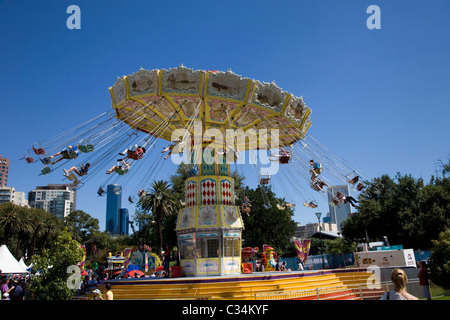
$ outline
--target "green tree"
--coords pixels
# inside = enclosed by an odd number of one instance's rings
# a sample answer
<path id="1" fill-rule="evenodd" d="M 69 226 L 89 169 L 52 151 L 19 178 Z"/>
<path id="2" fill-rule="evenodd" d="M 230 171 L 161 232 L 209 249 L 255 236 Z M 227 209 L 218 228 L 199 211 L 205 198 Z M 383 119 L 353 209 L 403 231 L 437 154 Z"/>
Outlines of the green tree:
<path id="1" fill-rule="evenodd" d="M 29 211 L 29 216 L 31 224 L 32 234 L 30 246 L 30 254 L 31 258 L 34 255 L 38 239 L 42 237 L 46 232 L 48 224 L 52 224 L 54 222 L 51 218 L 51 214 L 42 209 L 32 208 Z"/>
<path id="2" fill-rule="evenodd" d="M 72 299 L 75 289 L 68 285 L 68 280 L 70 275 L 67 271 L 68 267 L 80 263 L 83 255 L 83 251 L 80 247 L 79 243 L 72 239 L 72 238 L 66 227 L 60 234 L 55 242 L 51 244 L 50 249 L 44 249 L 40 255 L 36 255 L 32 258 L 33 268 L 33 273 L 39 272 L 34 276 L 29 288 L 35 300 L 67 300 Z"/>
<path id="3" fill-rule="evenodd" d="M 292 219 L 293 213 L 292 209 L 286 206 L 281 210 L 277 207 L 277 203 L 283 207 L 285 200 L 281 198 L 277 198 L 272 190 L 267 187 L 258 186 L 255 191 L 247 187 L 243 193 L 248 197 L 251 202 L 251 211 L 248 215 L 244 213 L 242 215 L 244 222 L 245 229 L 243 232 L 244 246 L 258 247 L 262 248 L 263 243 L 269 245 L 276 249 L 279 255 L 289 251 L 289 247 L 291 239 L 295 232 L 295 223 Z M 270 203 L 270 208 L 267 207 Z"/>
<path id="4" fill-rule="evenodd" d="M 25 212 L 26 208 L 16 205 L 10 202 L 0 205 L 0 228 L 4 228 L 3 237 L 0 241 L 3 244 L 11 245 L 11 240 L 15 234 L 19 233 L 26 229 L 27 229 L 29 221 Z"/>
<path id="5" fill-rule="evenodd" d="M 162 230 L 163 226 L 163 220 L 164 216 L 173 214 L 177 212 L 178 205 L 177 200 L 174 195 L 170 188 L 170 184 L 166 181 L 161 180 L 153 182 L 151 186 L 151 190 L 147 191 L 145 196 L 140 199 L 138 205 L 147 213 L 151 212 L 158 229 L 158 235 L 159 241 L 158 246 L 158 253 L 160 254 L 163 250 L 163 234 Z"/>
<path id="6" fill-rule="evenodd" d="M 402 176 L 398 173 L 394 181 L 387 174 L 368 183 L 368 187 L 363 191 L 359 198 L 359 211 L 341 225 L 344 237 L 356 241 L 364 241 L 367 234 L 370 240 L 381 240 L 384 235 L 388 237 L 390 244 L 402 244 L 405 248 L 426 249 L 431 247 L 431 239 L 435 239 L 441 231 L 450 226 L 450 186 L 449 179 L 437 180 L 432 178 L 429 184 L 425 185 L 422 179 L 416 179 L 409 175 Z"/>
<path id="7" fill-rule="evenodd" d="M 19 206 L 12 203 L 6 203 L 1 205 L 0 206 L 0 226 L 3 230 L 3 236 L 0 240 L 1 243 L 7 244 L 16 257 L 22 256 L 26 251 L 27 244 L 32 231 L 31 222 L 29 216 L 29 209 L 26 207 Z"/>
<path id="8" fill-rule="evenodd" d="M 133 237 L 135 238 L 135 242 L 139 241 L 139 240 L 148 245 L 153 245 L 158 243 L 157 229 L 154 233 L 155 227 L 155 221 L 153 215 L 149 212 L 144 211 L 136 209 L 135 213 L 133 217 L 133 227 L 135 230 Z"/>
<path id="9" fill-rule="evenodd" d="M 446 229 L 446 230 L 440 233 L 438 240 L 432 240 L 433 246 L 431 251 L 431 255 L 429 261 L 430 271 L 430 277 L 433 282 L 438 285 L 446 289 L 450 289 L 450 229 Z"/>
<path id="10" fill-rule="evenodd" d="M 55 239 L 57 238 L 62 228 L 62 221 L 54 215 L 51 215 L 46 218 L 46 223 L 43 225 L 42 230 L 42 238 L 41 236 L 42 242 L 41 249 L 45 249 L 46 248 L 48 243 L 50 243 Z"/>
<path id="11" fill-rule="evenodd" d="M 190 166 L 184 163 L 181 163 L 178 167 L 176 173 L 170 177 L 171 185 L 174 198 L 180 202 L 180 204 L 185 201 L 185 181 L 187 180 L 188 176 L 187 174 L 190 170 Z"/>
<path id="12" fill-rule="evenodd" d="M 90 238 L 93 233 L 99 231 L 99 223 L 98 219 L 94 218 L 87 213 L 81 210 L 75 210 L 65 217 L 64 220 L 65 225 L 71 233 L 74 239 L 82 243 L 87 242 Z"/>

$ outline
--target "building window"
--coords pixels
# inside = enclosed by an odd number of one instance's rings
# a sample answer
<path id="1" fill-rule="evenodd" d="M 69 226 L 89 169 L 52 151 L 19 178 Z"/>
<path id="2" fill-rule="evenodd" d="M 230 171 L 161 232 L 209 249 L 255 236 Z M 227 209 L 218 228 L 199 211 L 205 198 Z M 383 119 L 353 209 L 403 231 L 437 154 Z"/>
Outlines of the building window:
<path id="1" fill-rule="evenodd" d="M 196 244 L 197 254 L 197 258 L 215 258 L 219 257 L 220 253 L 220 245 L 219 238 L 217 237 L 215 238 L 200 238 L 198 239 Z"/>
<path id="2" fill-rule="evenodd" d="M 224 257 L 238 257 L 241 255 L 240 244 L 240 239 L 236 237 L 228 237 L 224 238 Z"/>
<path id="3" fill-rule="evenodd" d="M 183 259 L 194 259 L 195 255 L 194 254 L 194 244 L 193 239 L 183 239 L 181 240 L 180 241 L 180 254 L 181 252 L 180 258 Z"/>

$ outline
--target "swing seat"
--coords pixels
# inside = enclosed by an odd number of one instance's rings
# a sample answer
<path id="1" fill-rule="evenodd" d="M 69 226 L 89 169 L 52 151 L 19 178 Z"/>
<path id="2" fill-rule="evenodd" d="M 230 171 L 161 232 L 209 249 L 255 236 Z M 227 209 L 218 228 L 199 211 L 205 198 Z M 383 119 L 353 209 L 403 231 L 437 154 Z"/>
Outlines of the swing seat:
<path id="1" fill-rule="evenodd" d="M 337 192 L 336 197 L 336 198 L 338 201 L 342 201 L 344 198 L 344 194 L 340 193 L 342 192 Z"/>
<path id="2" fill-rule="evenodd" d="M 358 191 L 362 191 L 364 188 L 364 186 L 360 181 L 356 187 L 357 192 Z"/>
<path id="3" fill-rule="evenodd" d="M 279 163 L 286 164 L 290 162 L 290 155 L 285 155 L 287 156 L 281 156 L 279 160 Z"/>
<path id="4" fill-rule="evenodd" d="M 46 166 L 41 169 L 41 174 L 45 175 L 50 173 L 52 170 L 49 166 Z"/>
<path id="5" fill-rule="evenodd" d="M 304 205 L 305 207 L 316 208 L 318 207 L 317 203 L 313 201 L 308 201 L 310 202 L 305 202 Z"/>
<path id="6" fill-rule="evenodd" d="M 332 206 L 337 206 L 339 204 L 339 200 L 338 199 L 334 197 L 330 202 L 329 204 Z"/>
<path id="7" fill-rule="evenodd" d="M 115 170 L 116 173 L 120 175 L 124 175 L 124 174 L 128 173 L 128 169 L 124 169 L 120 167 L 116 167 Z"/>
<path id="8" fill-rule="evenodd" d="M 127 152 L 128 158 L 135 160 L 139 160 L 143 158 L 144 152 L 136 152 L 132 150 L 128 150 Z"/>
<path id="9" fill-rule="evenodd" d="M 34 159 L 32 157 L 28 156 L 29 157 L 25 157 L 25 161 L 28 163 L 33 163 L 34 161 Z"/>
<path id="10" fill-rule="evenodd" d="M 261 178 L 260 180 L 260 184 L 263 185 L 265 185 L 269 183 L 270 181 L 270 177 L 264 177 L 266 178 Z"/>
<path id="11" fill-rule="evenodd" d="M 37 149 L 34 145 L 32 148 L 36 155 L 44 155 L 45 153 L 45 152 L 44 148 L 40 147 L 37 147 Z"/>
<path id="12" fill-rule="evenodd" d="M 102 190 L 104 189 L 100 187 L 98 191 L 97 190 L 97 194 L 100 196 L 104 196 L 102 195 L 106 193 L 105 190 Z"/>
<path id="13" fill-rule="evenodd" d="M 241 210 L 246 213 L 249 213 L 251 210 L 249 205 L 247 204 L 242 204 L 241 206 Z"/>
<path id="14" fill-rule="evenodd" d="M 354 177 L 347 182 L 353 185 L 359 181 L 359 176 L 356 176 Z"/>
<path id="15" fill-rule="evenodd" d="M 313 172 L 316 174 L 314 175 L 318 175 L 322 173 L 322 167 L 318 168 L 313 169 Z"/>
<path id="16" fill-rule="evenodd" d="M 77 153 L 73 150 L 64 150 L 60 152 L 62 153 L 61 154 L 64 159 L 68 159 L 68 160 L 77 158 Z"/>
<path id="17" fill-rule="evenodd" d="M 77 148 L 81 151 L 79 152 L 88 153 L 94 151 L 94 145 L 90 143 L 84 143 L 86 144 L 81 144 L 77 145 Z"/>
<path id="18" fill-rule="evenodd" d="M 291 208 L 293 208 L 297 205 L 294 203 L 287 202 L 286 205 L 287 206 Z"/>
<path id="19" fill-rule="evenodd" d="M 46 157 L 44 158 L 40 158 L 40 161 L 45 165 L 51 164 L 51 159 L 50 157 Z"/>
<path id="20" fill-rule="evenodd" d="M 266 209 L 269 209 L 273 207 L 269 204 L 265 204 L 262 206 Z"/>
<path id="21" fill-rule="evenodd" d="M 66 176 L 68 180 L 73 181 L 77 180 L 76 179 L 76 177 L 75 173 L 72 173 Z"/>

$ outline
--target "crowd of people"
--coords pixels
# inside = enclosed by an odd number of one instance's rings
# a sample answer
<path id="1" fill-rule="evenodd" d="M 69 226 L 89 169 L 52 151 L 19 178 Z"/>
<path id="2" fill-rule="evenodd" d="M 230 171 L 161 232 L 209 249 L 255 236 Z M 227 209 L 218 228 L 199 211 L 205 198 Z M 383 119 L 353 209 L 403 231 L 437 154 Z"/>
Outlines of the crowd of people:
<path id="1" fill-rule="evenodd" d="M 28 289 L 29 276 L 13 276 L 13 277 L 1 274 L 0 270 L 1 278 L 0 283 L 1 295 L 0 300 L 24 300 L 29 299 L 31 295 Z"/>
<path id="2" fill-rule="evenodd" d="M 275 271 L 293 271 L 287 266 L 286 261 L 282 261 L 278 258 L 275 265 Z M 255 271 L 258 272 L 264 272 L 265 270 L 264 264 L 262 263 L 262 259 L 256 259 L 255 262 Z M 297 270 L 304 270 L 304 267 L 303 262 L 298 259 L 297 260 Z"/>

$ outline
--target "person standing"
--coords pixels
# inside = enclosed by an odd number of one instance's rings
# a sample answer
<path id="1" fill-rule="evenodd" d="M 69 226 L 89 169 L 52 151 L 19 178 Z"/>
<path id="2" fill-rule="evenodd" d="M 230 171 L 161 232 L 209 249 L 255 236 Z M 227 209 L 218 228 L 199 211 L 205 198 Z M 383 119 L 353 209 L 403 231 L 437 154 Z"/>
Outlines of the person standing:
<path id="1" fill-rule="evenodd" d="M 167 244 L 166 246 L 166 250 L 163 253 L 163 267 L 165 272 L 165 276 L 163 277 L 169 277 L 170 267 L 170 248 Z"/>
<path id="2" fill-rule="evenodd" d="M 113 300 L 113 293 L 111 289 L 111 285 L 112 284 L 108 283 L 104 285 L 106 286 L 104 287 L 108 290 L 107 291 L 105 295 L 106 295 L 106 300 Z"/>
<path id="3" fill-rule="evenodd" d="M 418 298 L 408 293 L 406 289 L 406 285 L 408 281 L 408 279 L 404 271 L 400 268 L 396 268 L 392 270 L 391 276 L 391 280 L 394 286 L 394 290 L 387 292 L 382 296 L 380 300 L 418 300 Z"/>
<path id="4" fill-rule="evenodd" d="M 1 292 L 2 298 L 6 292 L 7 293 L 9 297 L 9 293 L 16 287 L 13 286 L 9 287 L 10 278 L 6 278 L 1 286 Z"/>
<path id="5" fill-rule="evenodd" d="M 10 297 L 14 300 L 23 300 L 24 294 L 24 289 L 25 283 L 23 279 L 20 279 L 16 287 L 12 296 Z"/>
<path id="6" fill-rule="evenodd" d="M 419 275 L 418 273 L 419 283 L 422 289 L 424 299 L 425 298 L 427 298 L 427 300 L 432 300 L 429 285 L 429 275 L 426 261 L 422 260 L 419 264 L 420 270 Z"/>

